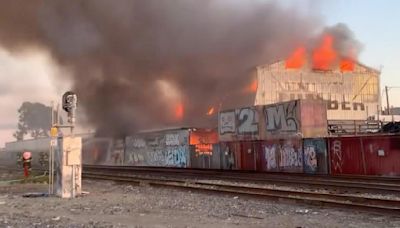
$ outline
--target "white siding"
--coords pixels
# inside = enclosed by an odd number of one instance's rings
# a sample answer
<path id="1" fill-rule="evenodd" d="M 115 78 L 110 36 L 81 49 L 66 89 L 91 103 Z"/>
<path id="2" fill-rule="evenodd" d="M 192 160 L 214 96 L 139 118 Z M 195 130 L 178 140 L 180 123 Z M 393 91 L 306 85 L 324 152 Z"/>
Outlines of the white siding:
<path id="1" fill-rule="evenodd" d="M 284 60 L 270 65 L 266 65 L 257 67 L 258 88 L 255 101 L 255 105 L 263 105 L 286 101 L 296 99 L 308 98 L 313 99 L 323 99 L 331 102 L 332 109 L 327 109 L 328 120 L 344 120 L 348 119 L 355 120 L 363 120 L 378 113 L 380 97 L 379 88 L 379 72 L 357 64 L 353 72 L 327 71 L 314 71 L 306 69 L 285 69 Z"/>

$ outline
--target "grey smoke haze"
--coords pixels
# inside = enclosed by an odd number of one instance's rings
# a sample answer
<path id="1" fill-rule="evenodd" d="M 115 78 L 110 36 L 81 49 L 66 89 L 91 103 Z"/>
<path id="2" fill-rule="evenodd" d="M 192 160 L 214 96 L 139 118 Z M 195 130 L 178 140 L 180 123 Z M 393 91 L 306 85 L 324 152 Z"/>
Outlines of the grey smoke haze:
<path id="1" fill-rule="evenodd" d="M 362 50 L 363 46 L 360 42 L 356 40 L 354 33 L 344 24 L 343 23 L 339 23 L 339 24 L 324 29 L 324 33 L 328 33 L 332 35 L 335 41 L 334 43 L 334 47 L 338 52 L 340 56 L 353 58 L 357 59 L 358 56 Z"/>
<path id="2" fill-rule="evenodd" d="M 276 2 L 209 0 L 123 0 L 116 1 L 96 0 L 62 1 L 58 0 L 15 0 L 2 3 L 0 10 L 0 43 L 11 52 L 19 52 L 33 46 L 49 51 L 58 64 L 72 73 L 73 89 L 79 96 L 80 106 L 84 108 L 89 121 L 103 134 L 124 134 L 141 129 L 169 126 L 211 126 L 216 125 L 215 118 L 204 115 L 211 106 L 226 108 L 253 104 L 254 94 L 242 92 L 253 80 L 251 73 L 255 66 L 284 58 L 300 43 L 305 43 L 319 27 L 320 18 L 313 15 L 304 16 L 294 10 L 280 7 Z M 179 102 L 183 104 L 183 119 L 177 119 L 174 113 Z"/>

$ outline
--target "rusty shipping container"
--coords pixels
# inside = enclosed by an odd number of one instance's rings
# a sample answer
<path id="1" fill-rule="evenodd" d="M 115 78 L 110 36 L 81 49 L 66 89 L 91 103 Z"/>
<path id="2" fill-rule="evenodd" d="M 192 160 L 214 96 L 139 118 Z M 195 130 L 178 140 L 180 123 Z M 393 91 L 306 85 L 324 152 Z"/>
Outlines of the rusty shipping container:
<path id="1" fill-rule="evenodd" d="M 261 167 L 263 171 L 272 172 L 280 172 L 303 173 L 303 151 L 302 142 L 301 138 L 297 137 L 290 137 L 292 138 L 276 139 L 263 141 L 261 146 L 263 151 L 260 154 Z"/>
<path id="2" fill-rule="evenodd" d="M 362 151 L 362 146 L 361 142 L 360 137 L 333 137 L 328 139 L 329 145 L 330 170 L 330 174 L 336 175 L 339 174 L 350 174 L 361 175 L 365 174 L 364 169 L 364 163 L 361 151 Z"/>
<path id="3" fill-rule="evenodd" d="M 387 135 L 385 136 L 371 136 L 361 137 L 362 143 L 365 162 L 365 171 L 366 175 L 371 175 L 394 176 L 400 176 L 400 135 Z"/>
<path id="4" fill-rule="evenodd" d="M 333 137 L 328 139 L 329 143 L 329 149 L 331 168 L 331 174 L 346 174 L 369 175 L 394 176 L 400 176 L 400 166 L 398 165 L 400 162 L 400 135 L 365 135 L 367 136 L 347 137 Z"/>

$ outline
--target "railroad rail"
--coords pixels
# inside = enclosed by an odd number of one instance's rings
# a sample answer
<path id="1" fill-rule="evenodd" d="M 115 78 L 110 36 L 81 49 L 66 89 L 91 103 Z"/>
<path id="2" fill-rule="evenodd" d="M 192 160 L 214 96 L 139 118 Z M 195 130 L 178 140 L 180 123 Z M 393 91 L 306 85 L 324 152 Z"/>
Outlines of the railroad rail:
<path id="1" fill-rule="evenodd" d="M 290 175 L 269 174 L 253 175 L 253 179 L 250 179 L 252 173 L 240 172 L 227 172 L 191 169 L 179 169 L 151 168 L 107 166 L 84 166 L 83 173 L 84 178 L 100 179 L 134 183 L 138 184 L 145 183 L 152 186 L 159 186 L 190 189 L 222 193 L 237 194 L 253 197 L 260 197 L 274 199 L 280 199 L 316 205 L 327 205 L 344 207 L 349 208 L 357 208 L 365 210 L 372 210 L 378 212 L 392 213 L 399 214 L 400 210 L 400 186 L 399 179 L 395 178 L 383 178 L 383 179 L 367 177 L 330 177 L 324 180 L 322 176 L 316 176 L 314 181 L 312 176 L 302 175 L 295 175 L 290 178 Z M 339 193 L 332 191 L 317 191 L 314 189 L 296 189 L 299 183 L 304 185 L 304 181 L 313 182 L 307 184 L 322 186 L 324 184 L 325 188 L 348 189 L 366 191 L 369 189 L 372 191 L 377 191 L 381 188 L 388 192 L 395 194 L 398 198 L 375 198 L 360 194 L 351 194 Z M 262 184 L 275 184 L 279 182 L 288 185 L 291 183 L 291 188 L 271 188 Z"/>
<path id="2" fill-rule="evenodd" d="M 328 190 L 334 193 L 379 193 L 400 195 L 400 178 L 381 177 L 361 176 L 339 176 L 317 175 L 292 174 L 282 173 L 260 173 L 241 171 L 228 171 L 216 170 L 194 169 L 147 167 L 119 166 L 90 166 L 84 165 L 84 171 L 97 171 L 105 168 L 108 172 L 119 173 L 133 173 L 151 176 L 176 177 L 203 179 L 227 180 L 245 183 L 270 184 L 274 184 L 286 186 L 296 186 L 315 190 L 322 189 Z"/>

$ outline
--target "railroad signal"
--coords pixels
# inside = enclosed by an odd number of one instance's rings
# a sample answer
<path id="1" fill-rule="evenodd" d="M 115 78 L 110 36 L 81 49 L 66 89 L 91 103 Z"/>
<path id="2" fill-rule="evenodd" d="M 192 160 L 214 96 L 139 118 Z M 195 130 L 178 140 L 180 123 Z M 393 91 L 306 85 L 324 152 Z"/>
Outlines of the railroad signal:
<path id="1" fill-rule="evenodd" d="M 68 122 L 72 124 L 76 123 L 75 122 L 75 112 L 77 105 L 77 95 L 74 93 L 70 91 L 69 91 L 65 93 L 64 94 L 62 98 L 62 107 L 68 114 Z"/>

